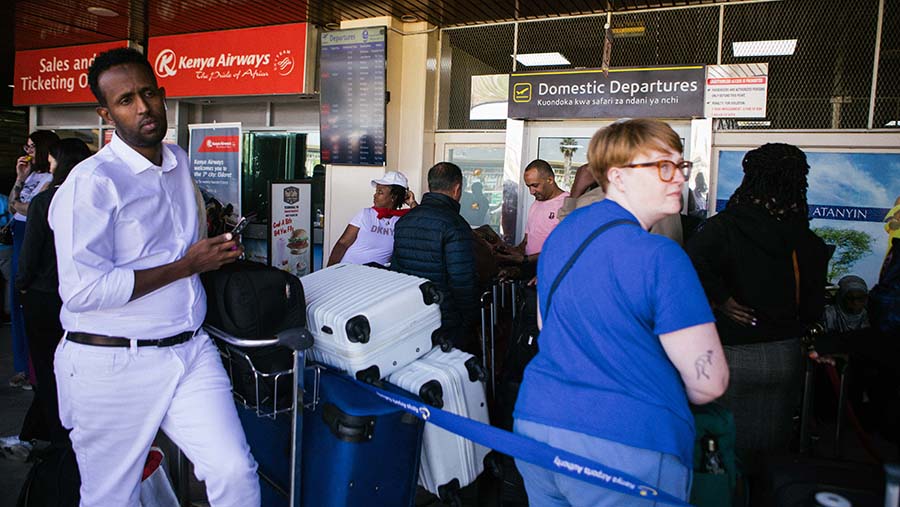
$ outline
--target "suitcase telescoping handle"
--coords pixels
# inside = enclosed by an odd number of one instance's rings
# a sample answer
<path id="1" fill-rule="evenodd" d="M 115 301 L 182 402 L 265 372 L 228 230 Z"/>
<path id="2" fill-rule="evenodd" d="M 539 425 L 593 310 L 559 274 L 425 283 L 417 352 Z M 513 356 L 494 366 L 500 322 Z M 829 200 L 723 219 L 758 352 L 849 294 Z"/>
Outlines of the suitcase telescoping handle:
<path id="1" fill-rule="evenodd" d="M 273 338 L 259 340 L 238 338 L 210 325 L 204 325 L 204 327 L 210 335 L 223 341 L 233 346 L 251 348 L 256 348 L 274 345 L 280 345 L 298 351 L 302 351 L 311 348 L 313 344 L 313 338 L 310 332 L 305 328 L 300 327 L 287 329 L 277 333 Z"/>

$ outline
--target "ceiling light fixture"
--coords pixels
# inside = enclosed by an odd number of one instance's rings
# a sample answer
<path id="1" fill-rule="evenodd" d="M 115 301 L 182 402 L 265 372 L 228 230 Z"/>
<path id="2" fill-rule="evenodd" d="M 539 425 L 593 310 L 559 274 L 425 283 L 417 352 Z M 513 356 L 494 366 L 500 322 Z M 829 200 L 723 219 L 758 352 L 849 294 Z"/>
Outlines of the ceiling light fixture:
<path id="1" fill-rule="evenodd" d="M 115 17 L 119 15 L 118 13 L 110 9 L 103 7 L 96 6 L 92 6 L 87 8 L 88 12 L 97 16 L 106 17 Z"/>
<path id="2" fill-rule="evenodd" d="M 332 30 L 336 30 L 340 28 L 340 24 L 336 22 L 328 22 L 323 26 L 327 29 Z"/>
<path id="3" fill-rule="evenodd" d="M 405 23 L 411 23 L 419 21 L 419 19 L 417 16 L 410 14 L 405 14 L 400 17 L 401 21 Z"/>
<path id="4" fill-rule="evenodd" d="M 562 66 L 571 64 L 560 52 L 551 52 L 549 53 L 535 53 L 514 55 L 517 61 L 524 66 Z"/>
<path id="5" fill-rule="evenodd" d="M 787 39 L 785 40 L 770 40 L 758 41 L 732 42 L 734 57 L 784 56 L 793 56 L 798 39 Z"/>

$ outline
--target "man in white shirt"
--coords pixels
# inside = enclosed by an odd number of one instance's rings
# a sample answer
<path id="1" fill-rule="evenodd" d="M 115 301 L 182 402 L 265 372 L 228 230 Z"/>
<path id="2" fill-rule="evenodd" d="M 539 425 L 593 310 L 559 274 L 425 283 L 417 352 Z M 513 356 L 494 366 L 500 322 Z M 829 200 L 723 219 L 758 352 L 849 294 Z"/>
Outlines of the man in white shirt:
<path id="1" fill-rule="evenodd" d="M 209 336 L 200 328 L 206 312 L 206 297 L 198 275 L 235 260 L 243 250 L 230 233 L 206 239 L 187 157 L 180 147 L 160 143 L 167 131 L 164 89 L 158 87 L 151 66 L 140 52 L 122 48 L 98 55 L 89 72 L 89 84 L 99 103 L 98 114 L 117 130 L 111 142 L 73 170 L 52 201 L 49 220 L 55 236 L 63 308 L 59 317 L 67 334 L 55 353 L 55 374 L 58 382 L 61 422 L 69 429 L 81 476 L 81 507 L 139 506 L 140 478 L 148 450 L 159 428 L 163 430 L 194 463 L 197 477 L 205 482 L 211 506 L 253 507 L 261 503 L 255 464 L 232 401 L 231 385 Z"/>

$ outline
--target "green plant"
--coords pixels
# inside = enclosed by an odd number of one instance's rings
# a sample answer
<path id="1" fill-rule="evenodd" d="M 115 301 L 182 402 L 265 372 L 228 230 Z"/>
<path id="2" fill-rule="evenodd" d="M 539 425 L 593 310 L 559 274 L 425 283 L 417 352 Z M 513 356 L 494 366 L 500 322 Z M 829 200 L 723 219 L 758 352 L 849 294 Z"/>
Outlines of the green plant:
<path id="1" fill-rule="evenodd" d="M 837 247 L 830 261 L 828 277 L 830 282 L 835 282 L 843 276 L 849 273 L 854 264 L 861 258 L 872 251 L 871 247 L 874 240 L 871 235 L 865 232 L 853 229 L 840 229 L 832 227 L 823 227 L 811 229 L 828 244 Z"/>

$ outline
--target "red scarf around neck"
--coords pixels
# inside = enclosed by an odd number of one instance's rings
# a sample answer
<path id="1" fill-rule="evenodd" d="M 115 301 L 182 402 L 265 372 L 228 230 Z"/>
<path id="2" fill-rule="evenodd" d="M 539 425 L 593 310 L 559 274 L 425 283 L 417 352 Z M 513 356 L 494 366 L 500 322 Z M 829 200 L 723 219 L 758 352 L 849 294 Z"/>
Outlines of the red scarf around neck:
<path id="1" fill-rule="evenodd" d="M 410 211 L 411 208 L 403 209 L 393 209 L 382 207 L 377 207 L 373 206 L 372 208 L 377 212 L 377 219 L 392 217 L 401 217 Z"/>

